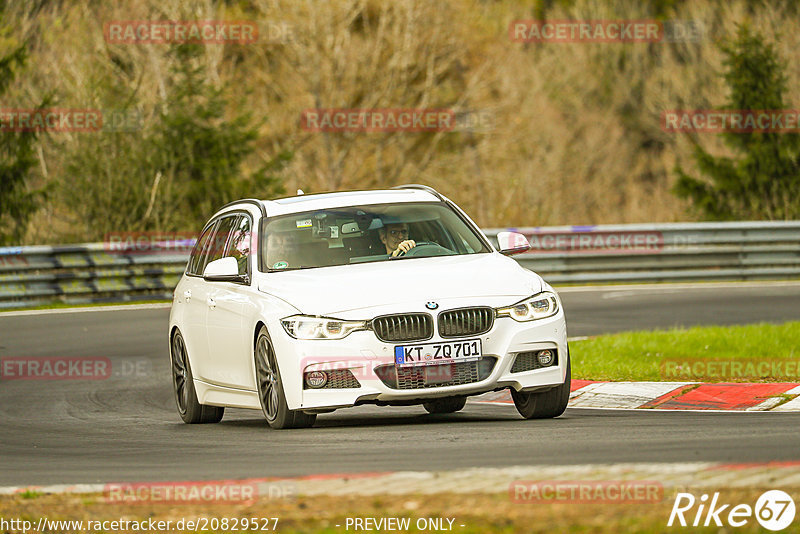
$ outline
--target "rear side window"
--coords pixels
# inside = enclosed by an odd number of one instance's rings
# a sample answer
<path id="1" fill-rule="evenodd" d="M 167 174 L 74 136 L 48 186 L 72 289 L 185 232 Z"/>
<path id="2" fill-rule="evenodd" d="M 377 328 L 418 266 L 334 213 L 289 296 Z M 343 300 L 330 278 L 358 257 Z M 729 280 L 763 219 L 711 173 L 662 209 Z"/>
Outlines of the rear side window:
<path id="1" fill-rule="evenodd" d="M 212 223 L 207 227 L 198 240 L 190 255 L 187 270 L 187 274 L 200 275 L 202 274 L 198 270 L 205 249 L 216 223 Z"/>

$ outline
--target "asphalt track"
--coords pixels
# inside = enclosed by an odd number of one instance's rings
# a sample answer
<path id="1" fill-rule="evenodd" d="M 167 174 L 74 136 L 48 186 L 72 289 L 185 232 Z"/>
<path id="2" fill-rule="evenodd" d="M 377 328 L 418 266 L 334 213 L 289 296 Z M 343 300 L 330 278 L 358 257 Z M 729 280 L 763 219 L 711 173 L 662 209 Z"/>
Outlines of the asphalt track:
<path id="1" fill-rule="evenodd" d="M 222 424 L 197 426 L 184 425 L 176 414 L 172 394 L 165 337 L 168 310 L 162 309 L 0 316 L 0 357 L 39 356 L 99 356 L 111 358 L 113 373 L 109 379 L 96 381 L 0 381 L 0 486 L 70 483 L 220 479 L 375 471 L 434 470 L 489 466 L 645 462 L 718 461 L 735 463 L 800 460 L 800 413 L 701 413 L 570 409 L 559 419 L 544 421 L 523 421 L 512 407 L 469 403 L 461 413 L 444 416 L 427 416 L 421 407 L 395 408 L 359 407 L 319 416 L 315 428 L 297 431 L 271 431 L 257 411 L 228 410 Z M 561 291 L 571 337 L 624 330 L 705 324 L 731 324 L 800 320 L 800 283 L 735 285 L 654 286 L 643 289 L 610 288 L 598 289 L 571 288 Z"/>

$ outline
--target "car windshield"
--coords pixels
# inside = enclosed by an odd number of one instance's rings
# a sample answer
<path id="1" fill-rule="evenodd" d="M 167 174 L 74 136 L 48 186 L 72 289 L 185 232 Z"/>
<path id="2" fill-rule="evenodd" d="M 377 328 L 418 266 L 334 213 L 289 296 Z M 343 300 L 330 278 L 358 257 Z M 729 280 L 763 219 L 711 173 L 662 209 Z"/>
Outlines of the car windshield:
<path id="1" fill-rule="evenodd" d="M 261 251 L 266 254 L 266 264 L 270 271 L 278 271 L 435 256 L 460 255 L 491 252 L 472 228 L 446 204 L 427 202 L 344 207 L 297 213 L 269 219 L 261 236 Z"/>

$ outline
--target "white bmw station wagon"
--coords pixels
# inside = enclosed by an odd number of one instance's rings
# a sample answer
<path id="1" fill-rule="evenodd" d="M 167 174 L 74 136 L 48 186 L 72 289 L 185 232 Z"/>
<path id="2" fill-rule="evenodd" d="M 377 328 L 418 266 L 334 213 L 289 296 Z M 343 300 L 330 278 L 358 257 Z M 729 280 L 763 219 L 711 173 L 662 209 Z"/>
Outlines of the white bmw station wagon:
<path id="1" fill-rule="evenodd" d="M 555 417 L 565 412 L 570 390 L 570 367 L 565 316 L 557 293 L 539 276 L 507 256 L 528 250 L 530 244 L 522 234 L 499 232 L 496 248 L 468 216 L 451 201 L 428 186 L 408 185 L 386 190 L 312 194 L 267 201 L 245 199 L 222 207 L 203 228 L 175 292 L 170 316 L 169 339 L 173 385 L 179 413 L 185 423 L 211 423 L 221 421 L 225 407 L 261 409 L 271 428 L 312 427 L 318 414 L 364 404 L 391 405 L 422 405 L 429 413 L 452 413 L 464 408 L 468 396 L 509 388 L 518 412 L 526 419 Z"/>

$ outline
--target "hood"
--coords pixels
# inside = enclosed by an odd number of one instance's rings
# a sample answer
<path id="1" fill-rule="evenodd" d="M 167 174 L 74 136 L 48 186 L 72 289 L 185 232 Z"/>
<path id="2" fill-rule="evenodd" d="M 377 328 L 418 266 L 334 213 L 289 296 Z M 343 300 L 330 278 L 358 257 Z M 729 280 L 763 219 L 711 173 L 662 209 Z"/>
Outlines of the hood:
<path id="1" fill-rule="evenodd" d="M 534 273 L 523 268 L 515 261 L 498 253 L 423 258 L 415 258 L 262 274 L 258 286 L 260 291 L 276 296 L 294 306 L 303 314 L 328 315 L 354 310 L 391 306 L 403 312 L 430 301 L 442 301 L 449 299 L 507 297 L 512 301 L 540 292 L 543 286 L 542 279 Z"/>

